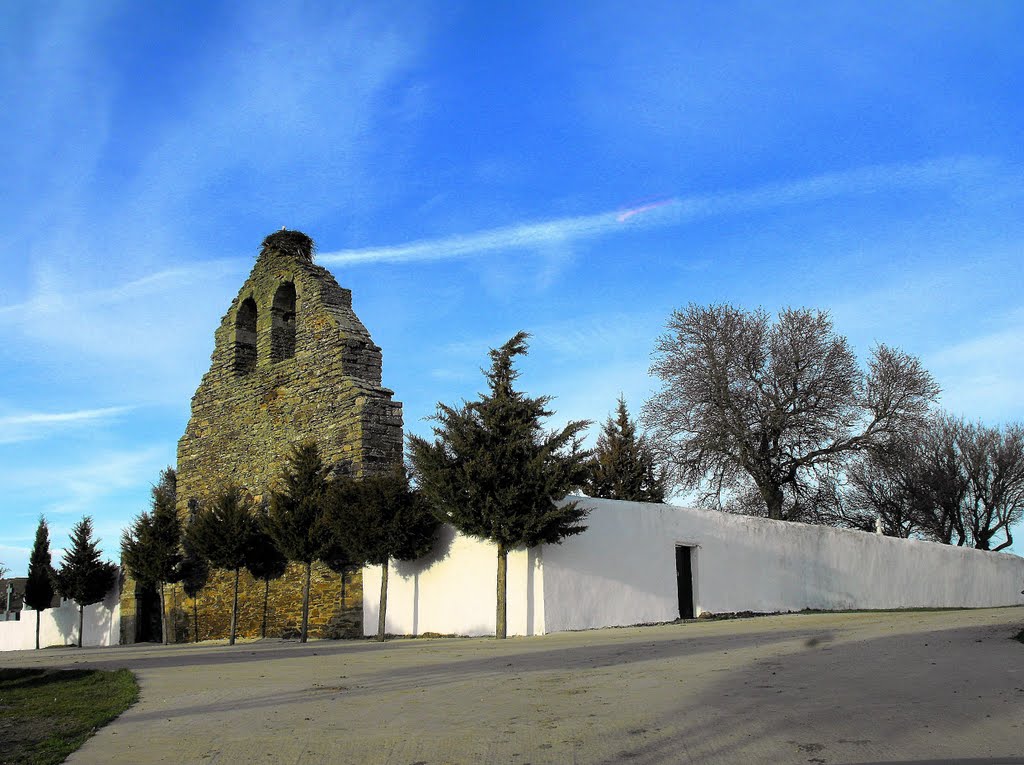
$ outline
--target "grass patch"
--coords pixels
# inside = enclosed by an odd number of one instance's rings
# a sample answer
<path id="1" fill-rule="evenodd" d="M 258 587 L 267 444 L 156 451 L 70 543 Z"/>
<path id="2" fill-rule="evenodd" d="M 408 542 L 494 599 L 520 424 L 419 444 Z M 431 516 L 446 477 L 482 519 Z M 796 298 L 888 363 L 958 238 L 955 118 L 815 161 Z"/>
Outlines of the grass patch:
<path id="1" fill-rule="evenodd" d="M 125 669 L 113 671 L 87 670 L 24 669 L 0 669 L 0 763 L 22 763 L 26 765 L 55 765 L 62 762 L 99 728 L 116 718 L 138 698 L 138 686 L 132 673 Z"/>

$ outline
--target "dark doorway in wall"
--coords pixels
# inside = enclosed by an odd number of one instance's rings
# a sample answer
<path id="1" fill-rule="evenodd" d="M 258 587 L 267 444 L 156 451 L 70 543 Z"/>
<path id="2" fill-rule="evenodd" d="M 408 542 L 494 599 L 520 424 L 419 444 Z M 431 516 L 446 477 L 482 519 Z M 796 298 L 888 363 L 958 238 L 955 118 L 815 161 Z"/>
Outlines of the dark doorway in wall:
<path id="1" fill-rule="evenodd" d="M 676 545 L 676 562 L 679 615 L 681 619 L 691 619 L 695 618 L 693 591 L 692 562 L 692 547 Z"/>
<path id="2" fill-rule="evenodd" d="M 155 586 L 151 585 L 137 584 L 135 592 L 136 600 L 136 607 L 135 642 L 162 642 L 162 629 L 160 611 L 160 598 Z"/>

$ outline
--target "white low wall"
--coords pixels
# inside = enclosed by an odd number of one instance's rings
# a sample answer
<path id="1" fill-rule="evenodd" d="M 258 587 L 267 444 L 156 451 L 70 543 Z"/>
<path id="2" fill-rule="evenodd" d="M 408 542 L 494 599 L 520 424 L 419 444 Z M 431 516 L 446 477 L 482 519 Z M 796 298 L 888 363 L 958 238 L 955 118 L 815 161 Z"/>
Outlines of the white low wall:
<path id="1" fill-rule="evenodd" d="M 102 602 L 88 606 L 84 610 L 84 646 L 109 646 L 118 644 L 120 629 L 120 612 L 118 588 L 116 586 Z M 78 606 L 72 601 L 66 601 L 60 607 L 45 609 L 40 613 L 39 644 L 41 648 L 52 646 L 76 645 L 78 641 Z M 21 612 L 21 620 L 0 622 L 0 651 L 35 649 L 36 611 L 26 609 Z"/>
<path id="2" fill-rule="evenodd" d="M 588 530 L 559 544 L 510 552 L 508 571 L 508 634 L 515 635 L 675 620 L 679 615 L 675 546 L 691 546 L 695 613 L 798 611 L 807 608 L 831 610 L 859 608 L 978 607 L 1024 604 L 1024 558 L 915 540 L 896 539 L 868 533 L 662 505 L 581 498 L 592 510 L 587 520 Z M 446 530 L 436 551 L 421 561 L 391 563 L 386 631 L 393 634 L 494 634 L 495 621 L 496 545 Z M 364 633 L 376 634 L 380 567 L 364 569 Z"/>
<path id="3" fill-rule="evenodd" d="M 468 635 L 494 635 L 496 620 L 496 592 L 497 548 L 495 544 L 459 534 L 449 527 L 444 527 L 438 544 L 429 556 L 412 562 L 392 561 L 390 565 L 386 623 L 387 633 L 414 635 L 429 633 Z M 511 635 L 532 635 L 545 633 L 545 622 L 542 572 L 539 549 L 509 551 L 507 581 L 507 632 Z M 363 567 L 363 605 L 364 635 L 377 634 L 381 566 Z"/>
<path id="4" fill-rule="evenodd" d="M 544 606 L 548 631 L 674 620 L 679 617 L 675 545 L 691 546 L 695 613 L 796 611 L 806 608 L 833 610 L 857 608 L 976 607 L 1024 604 L 1024 559 L 1014 555 L 954 547 L 923 541 L 896 539 L 875 534 L 664 505 L 591 499 L 588 532 L 544 549 Z"/>

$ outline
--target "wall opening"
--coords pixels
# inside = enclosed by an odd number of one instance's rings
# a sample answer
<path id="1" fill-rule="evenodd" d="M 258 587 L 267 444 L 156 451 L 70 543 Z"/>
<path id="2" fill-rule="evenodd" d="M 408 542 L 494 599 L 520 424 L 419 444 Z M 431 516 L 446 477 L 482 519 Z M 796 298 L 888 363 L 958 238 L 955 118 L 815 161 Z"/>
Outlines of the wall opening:
<path id="1" fill-rule="evenodd" d="M 676 545 L 676 566 L 679 612 L 679 619 L 691 619 L 695 618 L 693 586 L 693 547 Z"/>
<path id="2" fill-rule="evenodd" d="M 151 584 L 136 583 L 135 596 L 136 603 L 135 642 L 162 642 L 162 632 L 160 600 L 155 586 Z"/>
<path id="3" fill-rule="evenodd" d="M 294 357 L 295 353 L 296 327 L 296 292 L 293 282 L 284 282 L 277 290 L 274 297 L 271 311 L 272 317 L 271 346 L 271 361 L 275 362 Z"/>
<path id="4" fill-rule="evenodd" d="M 254 299 L 250 297 L 243 301 L 236 314 L 235 331 L 235 345 L 234 368 L 237 373 L 242 374 L 248 373 L 255 369 L 257 361 L 257 308 Z"/>

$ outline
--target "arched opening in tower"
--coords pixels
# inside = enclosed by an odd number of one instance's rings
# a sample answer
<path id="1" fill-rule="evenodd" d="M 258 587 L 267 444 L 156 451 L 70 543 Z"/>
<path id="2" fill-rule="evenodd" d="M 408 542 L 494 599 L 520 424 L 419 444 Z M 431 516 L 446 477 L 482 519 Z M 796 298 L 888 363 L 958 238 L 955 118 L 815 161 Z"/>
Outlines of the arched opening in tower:
<path id="1" fill-rule="evenodd" d="M 234 368 L 237 374 L 247 374 L 256 368 L 257 360 L 257 307 L 253 298 L 249 297 L 243 301 L 236 314 L 235 331 L 235 347 Z"/>
<path id="2" fill-rule="evenodd" d="M 272 306 L 271 360 L 275 362 L 294 357 L 295 353 L 296 331 L 296 292 L 293 282 L 284 282 L 276 291 Z"/>

